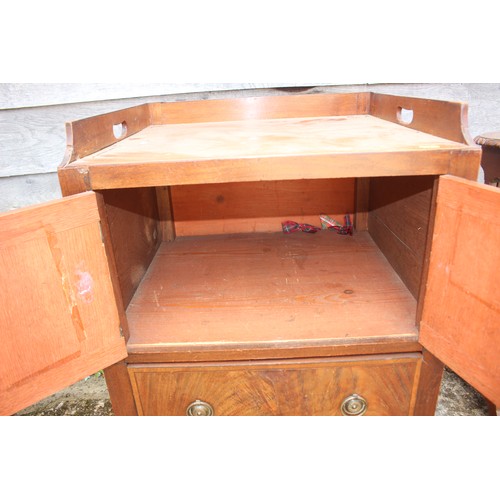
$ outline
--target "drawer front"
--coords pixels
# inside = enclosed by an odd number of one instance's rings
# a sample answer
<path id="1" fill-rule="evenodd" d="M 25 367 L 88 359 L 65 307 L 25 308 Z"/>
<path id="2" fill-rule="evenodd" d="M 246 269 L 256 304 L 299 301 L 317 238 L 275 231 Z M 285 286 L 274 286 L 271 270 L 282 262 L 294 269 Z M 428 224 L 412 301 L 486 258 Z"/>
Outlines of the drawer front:
<path id="1" fill-rule="evenodd" d="M 420 354 L 409 354 L 396 357 L 380 356 L 285 361 L 222 363 L 129 365 L 129 372 L 139 414 L 146 415 L 184 415 L 188 414 L 211 415 L 238 415 L 245 416 L 268 415 L 343 415 L 342 407 L 344 403 L 344 413 L 363 413 L 367 415 L 412 415 L 421 359 Z"/>

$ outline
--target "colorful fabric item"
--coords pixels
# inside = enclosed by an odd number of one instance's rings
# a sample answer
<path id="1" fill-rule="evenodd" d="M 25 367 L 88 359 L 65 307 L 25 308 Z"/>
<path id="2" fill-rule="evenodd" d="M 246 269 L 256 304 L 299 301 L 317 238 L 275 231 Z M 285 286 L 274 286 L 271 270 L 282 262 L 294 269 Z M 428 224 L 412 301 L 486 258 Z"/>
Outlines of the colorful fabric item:
<path id="1" fill-rule="evenodd" d="M 353 228 L 349 213 L 348 215 L 347 213 L 344 218 L 345 222 L 344 225 L 340 224 L 339 222 L 325 214 L 321 214 L 320 217 L 323 229 L 333 230 L 337 232 L 338 234 L 347 235 L 347 234 L 352 235 L 353 233 Z"/>
<path id="2" fill-rule="evenodd" d="M 325 214 L 321 214 L 320 217 L 322 228 L 322 229 L 326 230 L 335 227 L 341 228 L 344 226 L 338 222 L 336 220 Z"/>
<path id="3" fill-rule="evenodd" d="M 301 231 L 307 233 L 315 233 L 321 230 L 321 228 L 308 224 L 301 224 L 290 220 L 282 222 L 282 228 L 284 233 L 291 233 Z"/>
<path id="4" fill-rule="evenodd" d="M 353 235 L 353 227 L 349 214 L 346 214 L 344 218 L 345 222 L 344 226 L 333 226 L 328 229 L 335 230 L 338 234 L 345 235 Z"/>
<path id="5" fill-rule="evenodd" d="M 333 230 L 339 234 L 344 235 L 353 235 L 353 227 L 349 213 L 344 216 L 345 224 L 343 225 L 326 215 L 322 214 L 320 218 L 322 226 L 318 227 L 310 224 L 303 224 L 288 220 L 283 222 L 282 225 L 283 232 L 287 234 L 300 231 L 308 233 L 315 233 L 322 230 Z"/>

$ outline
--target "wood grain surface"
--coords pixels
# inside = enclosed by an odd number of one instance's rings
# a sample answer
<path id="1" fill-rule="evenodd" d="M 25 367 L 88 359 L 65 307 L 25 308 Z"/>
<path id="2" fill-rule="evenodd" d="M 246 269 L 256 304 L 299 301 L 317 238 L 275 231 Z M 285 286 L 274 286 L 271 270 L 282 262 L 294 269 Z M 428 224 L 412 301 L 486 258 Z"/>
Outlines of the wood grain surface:
<path id="1" fill-rule="evenodd" d="M 283 342 L 269 343 L 251 345 L 247 343 L 229 345 L 219 344 L 198 345 L 194 350 L 190 344 L 170 344 L 167 349 L 163 349 L 159 345 L 155 350 L 147 345 L 143 347 L 139 345 L 130 346 L 127 363 L 139 364 L 146 363 L 179 363 L 266 360 L 279 360 L 284 358 Z M 352 342 L 340 343 L 335 338 L 331 339 L 310 340 L 302 343 L 287 343 L 286 348 L 286 359 L 309 358 L 355 356 L 401 353 L 420 353 L 423 348 L 418 342 L 418 334 L 404 337 L 390 336 L 379 338 L 369 337 L 356 339 Z"/>
<path id="2" fill-rule="evenodd" d="M 0 313 L 0 414 L 11 414 L 97 371 L 126 357 L 125 343 L 120 333 L 120 325 L 108 263 L 101 236 L 98 211 L 95 194 L 87 194 L 17 211 L 0 216 L 0 295 L 2 306 Z"/>
<path id="3" fill-rule="evenodd" d="M 416 354 L 395 356 L 379 356 L 354 358 L 305 360 L 241 363 L 214 363 L 175 365 L 130 365 L 129 369 L 139 414 L 144 415 L 185 415 L 187 407 L 197 399 L 211 404 L 215 416 L 304 415 L 342 415 L 340 407 L 345 398 L 355 393 L 364 397 L 368 405 L 366 415 L 409 415 L 413 413 L 415 387 L 419 376 L 420 356 Z"/>
<path id="4" fill-rule="evenodd" d="M 424 263 L 431 206 L 432 192 L 434 180 L 434 176 L 416 176 L 412 177 L 388 177 L 371 179 L 369 196 L 370 210 L 368 218 L 368 223 L 370 234 L 412 294 L 417 298 L 419 293 Z"/>
<path id="5" fill-rule="evenodd" d="M 246 182 L 309 179 L 351 178 L 355 177 L 409 175 L 437 175 L 454 172 L 453 161 L 461 155 L 454 156 L 453 152 L 420 150 L 411 152 L 392 152 L 376 154 L 368 153 L 351 155 L 347 154 L 274 157 L 227 159 L 187 162 L 179 162 L 158 164 L 158 162 L 115 165 L 104 165 L 82 168 L 81 173 L 89 178 L 89 187 L 95 190 L 171 185 L 205 184 L 227 182 Z M 470 161 L 465 160 L 463 167 L 470 167 Z M 479 156 L 475 162 L 479 168 Z"/>
<path id="6" fill-rule="evenodd" d="M 373 93 L 370 102 L 370 114 L 389 121 L 402 124 L 406 127 L 428 133 L 434 136 L 441 137 L 465 144 L 473 144 L 468 128 L 468 107 L 466 103 L 458 102 L 395 96 Z"/>
<path id="7" fill-rule="evenodd" d="M 222 235 L 178 238 L 172 243 L 162 244 L 127 310 L 130 330 L 129 352 L 155 352 L 183 346 L 194 352 L 197 348 L 229 349 L 246 345 L 249 349 L 268 345 L 299 346 L 326 340 L 340 345 L 378 338 L 414 340 L 416 333 L 415 320 L 416 302 L 366 232 L 361 232 L 352 237 L 325 231 L 314 234 L 252 233 L 236 235 Z"/>
<path id="8" fill-rule="evenodd" d="M 422 353 L 422 359 L 421 368 L 415 404 L 414 415 L 419 416 L 433 416 L 436 412 L 436 407 L 441 388 L 442 379 L 444 371 L 444 364 L 440 361 L 428 351 L 424 349 Z"/>
<path id="9" fill-rule="evenodd" d="M 438 138 L 366 115 L 344 117 L 324 117 L 305 119 L 279 119 L 238 122 L 203 123 L 151 126 L 107 148 L 69 164 L 64 170 L 76 170 L 88 178 L 91 189 L 169 185 L 178 185 L 269 180 L 343 178 L 414 174 L 425 175 L 454 172 L 467 174 L 473 164 L 477 175 L 480 151 L 478 146 L 469 146 Z M 473 154 L 477 161 L 468 158 L 467 153 Z"/>
<path id="10" fill-rule="evenodd" d="M 139 189 L 111 190 L 105 190 L 101 193 L 105 203 L 106 217 L 110 235 L 110 242 L 114 256 L 123 303 L 126 308 L 148 268 L 161 242 L 161 230 L 157 205 L 157 197 L 155 188 L 137 188 Z"/>
<path id="11" fill-rule="evenodd" d="M 453 173 L 470 178 L 476 177 L 479 166 L 480 147 L 465 140 L 466 105 L 361 93 L 306 96 L 285 96 L 172 103 L 158 103 L 78 121 L 68 125 L 68 143 L 67 162 L 60 170 L 80 172 L 91 189 L 200 184 L 242 181 L 368 177 L 389 175 Z M 400 103 L 411 103 L 422 114 L 409 126 L 397 119 Z M 123 138 L 113 138 L 112 127 L 116 123 L 130 124 Z M 440 136 L 428 134 L 428 130 L 438 132 Z M 384 119 L 369 115 L 370 111 Z M 457 128 L 465 134 L 454 133 Z M 454 141 L 442 137 L 453 137 Z"/>
<path id="12" fill-rule="evenodd" d="M 436 213 L 427 287 L 420 329 L 420 341 L 426 348 L 492 402 L 500 407 L 500 291 L 496 272 L 500 265 L 500 233 L 497 220 L 500 207 L 500 191 L 496 188 L 479 184 L 450 176 L 443 176 L 439 181 Z"/>
<path id="13" fill-rule="evenodd" d="M 91 166 L 162 162 L 186 162 L 193 161 L 281 156 L 297 156 L 392 152 L 415 150 L 439 150 L 468 149 L 462 144 L 441 138 L 368 115 L 353 115 L 301 118 L 268 119 L 152 125 L 123 140 L 74 162 L 75 166 Z"/>
<path id="14" fill-rule="evenodd" d="M 220 99 L 196 100 L 172 103 L 157 103 L 152 105 L 152 125 L 230 121 L 245 121 L 275 119 L 339 116 L 367 114 L 369 109 L 370 94 L 365 92 L 337 93 L 324 93 L 320 92 L 312 95 L 292 95 L 249 97 L 244 97 L 237 99 Z"/>
<path id="15" fill-rule="evenodd" d="M 325 213 L 343 223 L 345 214 L 354 214 L 354 179 L 333 179 L 315 180 L 256 182 L 177 186 L 171 188 L 173 214 L 175 215 L 175 231 L 178 236 L 251 232 L 276 232 L 281 230 L 281 222 L 288 220 L 321 226 L 319 215 Z"/>
<path id="16" fill-rule="evenodd" d="M 104 372 L 107 387 L 112 405 L 114 416 L 137 416 L 137 410 L 132 390 L 131 382 L 126 361 L 121 361 L 106 368 Z"/>

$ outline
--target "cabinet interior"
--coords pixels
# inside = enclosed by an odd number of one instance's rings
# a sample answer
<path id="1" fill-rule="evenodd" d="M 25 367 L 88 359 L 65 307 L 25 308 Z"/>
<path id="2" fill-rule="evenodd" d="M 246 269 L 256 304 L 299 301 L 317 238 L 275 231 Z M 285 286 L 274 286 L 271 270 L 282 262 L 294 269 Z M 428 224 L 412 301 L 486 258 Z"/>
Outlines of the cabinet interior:
<path id="1" fill-rule="evenodd" d="M 387 338 L 416 339 L 418 300 L 424 267 L 434 176 L 390 177 L 241 182 L 104 190 L 103 194 L 122 297 L 127 313 L 129 331 L 128 352 L 155 352 L 173 345 L 232 346 L 289 343 L 325 343 L 368 342 Z M 355 226 L 354 236 L 341 235 L 325 230 L 312 234 L 300 232 L 284 235 L 280 222 L 289 220 L 321 226 L 319 215 L 326 214 L 342 223 L 347 212 L 352 215 Z"/>

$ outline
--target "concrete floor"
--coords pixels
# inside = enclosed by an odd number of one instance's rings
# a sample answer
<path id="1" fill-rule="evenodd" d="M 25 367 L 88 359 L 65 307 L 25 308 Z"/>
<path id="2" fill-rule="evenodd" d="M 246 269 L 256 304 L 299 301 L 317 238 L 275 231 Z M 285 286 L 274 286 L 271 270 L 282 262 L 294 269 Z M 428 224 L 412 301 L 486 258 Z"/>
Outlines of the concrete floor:
<path id="1" fill-rule="evenodd" d="M 105 381 L 103 376 L 93 375 L 93 376 L 55 394 L 17 414 L 21 416 L 108 416 L 113 414 Z M 483 416 L 488 415 L 488 407 L 484 398 L 470 386 L 450 370 L 445 369 L 436 411 L 436 416 Z"/>

